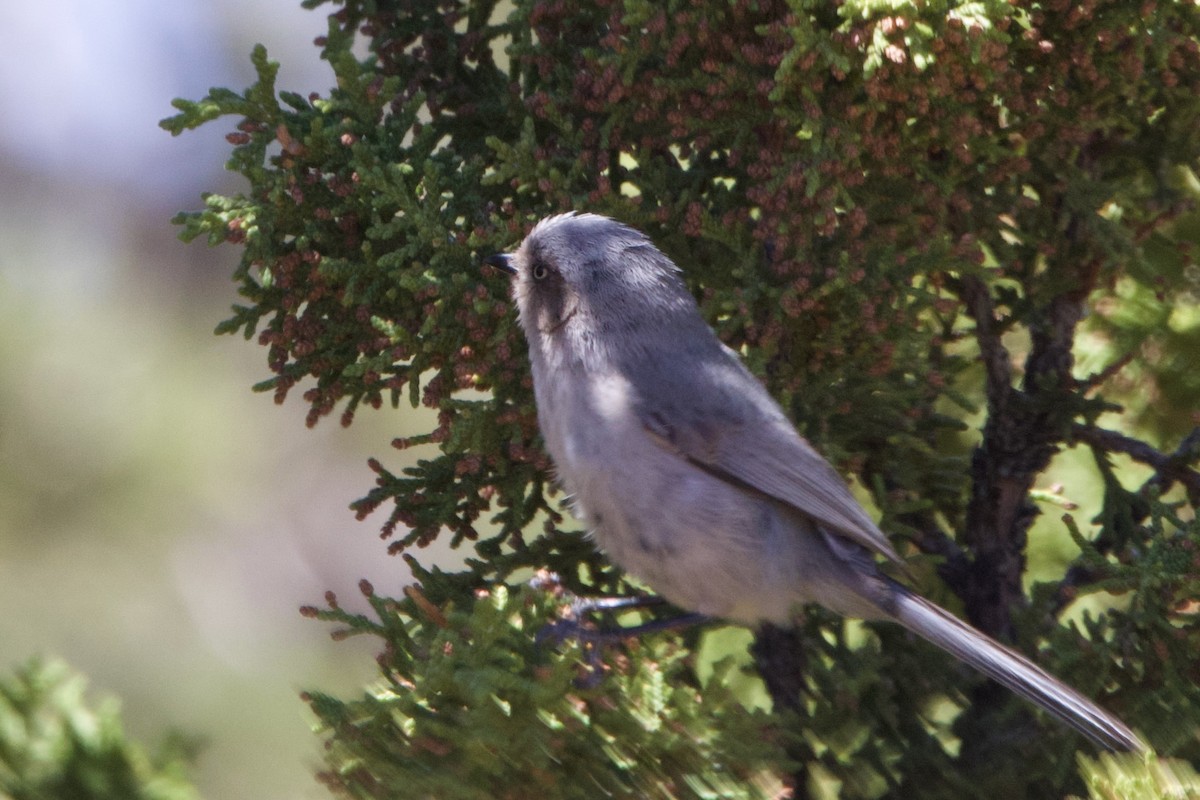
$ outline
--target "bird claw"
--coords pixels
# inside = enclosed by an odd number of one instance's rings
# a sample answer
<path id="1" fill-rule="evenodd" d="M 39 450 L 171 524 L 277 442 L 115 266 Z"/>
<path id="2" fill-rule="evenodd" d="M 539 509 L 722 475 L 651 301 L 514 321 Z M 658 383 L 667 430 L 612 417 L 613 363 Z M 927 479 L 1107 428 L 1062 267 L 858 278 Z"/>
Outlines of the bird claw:
<path id="1" fill-rule="evenodd" d="M 600 628 L 585 619 L 588 615 L 600 612 L 611 612 L 665 605 L 666 601 L 656 596 L 637 597 L 577 598 L 566 610 L 562 618 L 543 627 L 534 638 L 539 646 L 548 642 L 559 644 L 571 639 L 579 642 L 584 653 L 584 674 L 575 680 L 577 688 L 593 688 L 601 682 L 608 666 L 603 662 L 603 648 L 620 644 L 643 635 L 678 629 L 708 622 L 710 618 L 700 614 L 689 613 L 628 627 Z"/>

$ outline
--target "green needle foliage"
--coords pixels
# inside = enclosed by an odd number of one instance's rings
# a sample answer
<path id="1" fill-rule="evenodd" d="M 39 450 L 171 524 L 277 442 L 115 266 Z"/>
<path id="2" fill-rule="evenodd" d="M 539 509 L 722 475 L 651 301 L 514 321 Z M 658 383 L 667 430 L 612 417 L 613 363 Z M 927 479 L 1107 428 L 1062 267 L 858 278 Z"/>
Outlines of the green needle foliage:
<path id="1" fill-rule="evenodd" d="M 635 589 L 595 551 L 553 497 L 550 464 L 540 447 L 524 349 L 502 278 L 479 271 L 482 256 L 512 247 L 539 217 L 571 209 L 606 213 L 643 229 L 681 265 L 709 320 L 779 398 L 804 434 L 860 485 L 909 561 L 911 580 L 994 636 L 1009 641 L 1140 728 L 1163 755 L 1200 760 L 1200 548 L 1196 353 L 1200 351 L 1200 213 L 1200 10 L 1193 2 L 843 2 L 520 0 L 512 5 L 448 0 L 306 0 L 305 7 L 333 6 L 319 52 L 333 70 L 333 88 L 304 96 L 275 89 L 276 66 L 256 47 L 257 82 L 243 93 L 217 88 L 162 123 L 173 134 L 232 116 L 230 166 L 250 188 L 175 217 L 184 237 L 242 248 L 234 279 L 244 300 L 218 328 L 264 345 L 271 374 L 256 387 L 282 400 L 301 391 L 312 424 L 337 410 L 347 425 L 361 406 L 423 406 L 438 412 L 430 431 L 392 443 L 419 458 L 398 472 L 373 459 L 375 485 L 353 507 L 361 517 L 378 512 L 393 554 L 442 539 L 471 550 L 458 574 L 415 572 L 423 588 L 395 601 L 369 594 L 378 620 L 329 608 L 311 613 L 381 639 L 381 685 L 354 702 L 309 693 L 330 745 L 326 781 L 345 797 L 730 797 L 840 793 L 841 797 L 1058 797 L 1082 790 L 1074 736 L 895 628 L 848 624 L 815 611 L 793 632 L 767 630 L 713 672 L 702 633 L 660 634 L 607 655 L 608 680 L 573 689 L 574 663 L 591 664 L 574 645 L 533 641 L 568 596 L 625 594 Z M 1030 528 L 1048 502 L 1081 511 L 1038 526 L 1079 549 L 1053 579 L 1026 585 Z M 1095 486 L 1045 487 L 1052 458 L 1071 449 L 1091 455 Z M 555 574 L 538 589 L 514 589 L 540 569 Z M 762 718 L 764 690 L 776 712 Z"/>
<path id="2" fill-rule="evenodd" d="M 0 798 L 21 800 L 196 800 L 199 796 L 187 779 L 188 748 L 179 740 L 169 740 L 153 758 L 125 737 L 115 701 L 105 700 L 94 707 L 84 700 L 85 679 L 60 662 L 33 662 L 0 679 Z"/>

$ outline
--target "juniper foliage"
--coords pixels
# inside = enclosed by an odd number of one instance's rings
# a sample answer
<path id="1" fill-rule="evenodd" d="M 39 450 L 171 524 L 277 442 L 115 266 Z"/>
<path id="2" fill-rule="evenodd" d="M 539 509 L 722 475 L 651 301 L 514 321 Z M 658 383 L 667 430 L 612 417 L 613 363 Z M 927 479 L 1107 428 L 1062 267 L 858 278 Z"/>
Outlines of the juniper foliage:
<path id="1" fill-rule="evenodd" d="M 362 0 L 306 0 L 309 9 L 330 5 L 328 33 L 316 41 L 335 86 L 304 96 L 275 89 L 276 65 L 256 47 L 257 82 L 242 93 L 217 88 L 162 123 L 174 133 L 233 116 L 229 168 L 247 177 L 249 190 L 176 216 L 184 237 L 243 249 L 234 279 L 244 300 L 218 328 L 265 345 L 270 376 L 255 387 L 283 399 L 301 390 L 311 425 L 337 410 L 346 425 L 363 405 L 436 409 L 435 427 L 392 445 L 417 450 L 416 465 L 394 472 L 374 458 L 375 486 L 353 505 L 360 517 L 378 513 L 392 553 L 407 552 L 422 587 L 393 600 L 366 589 L 376 620 L 329 606 L 307 612 L 382 639 L 381 684 L 353 702 L 309 693 L 330 745 L 326 782 L 345 797 L 504 796 L 725 797 L 839 791 L 842 797 L 1057 796 L 1080 789 L 1073 736 L 894 628 L 846 624 L 815 611 L 796 631 L 766 629 L 736 662 L 709 658 L 699 632 L 632 643 L 598 685 L 573 689 L 570 678 L 590 663 L 578 645 L 538 646 L 533 633 L 565 596 L 623 594 L 636 589 L 594 551 L 560 507 L 539 441 L 526 361 L 504 283 L 477 270 L 482 255 L 511 247 L 538 217 L 573 208 L 609 214 L 644 230 L 681 265 L 707 317 L 784 404 L 802 431 L 865 490 L 923 590 L 1024 651 L 1137 726 L 1163 754 L 1200 760 L 1200 620 L 1198 421 L 1199 284 L 1200 12 L 1192 2 L 1065 2 L 734 2 Z M 1050 526 L 1079 552 L 1053 580 L 1027 581 L 1027 534 L 1042 510 L 1074 504 L 1040 482 L 1055 455 L 1073 447 L 1092 453 L 1101 497 Z M 410 552 L 442 536 L 471 555 L 461 573 L 424 572 Z M 538 569 L 553 572 L 552 589 L 514 589 Z M 761 713 L 764 686 L 775 713 Z"/>

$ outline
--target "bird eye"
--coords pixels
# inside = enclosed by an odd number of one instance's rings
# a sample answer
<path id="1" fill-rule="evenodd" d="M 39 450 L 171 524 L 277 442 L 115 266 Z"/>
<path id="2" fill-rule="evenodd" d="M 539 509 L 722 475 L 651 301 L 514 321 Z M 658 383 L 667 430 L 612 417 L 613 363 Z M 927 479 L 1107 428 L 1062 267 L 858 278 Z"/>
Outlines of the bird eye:
<path id="1" fill-rule="evenodd" d="M 534 279 L 539 281 L 546 278 L 548 274 L 548 269 L 541 261 L 533 263 L 531 273 Z"/>

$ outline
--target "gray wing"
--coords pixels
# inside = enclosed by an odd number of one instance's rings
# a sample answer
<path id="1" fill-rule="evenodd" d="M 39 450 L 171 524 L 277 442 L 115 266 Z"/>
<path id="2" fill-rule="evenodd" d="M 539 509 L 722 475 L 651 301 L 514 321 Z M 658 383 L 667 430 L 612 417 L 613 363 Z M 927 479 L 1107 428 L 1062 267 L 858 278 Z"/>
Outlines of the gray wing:
<path id="1" fill-rule="evenodd" d="M 744 489 L 760 493 L 792 507 L 827 529 L 893 561 L 901 560 L 889 542 L 852 495 L 840 475 L 795 430 L 776 403 L 730 351 L 727 357 L 711 361 L 699 369 L 702 374 L 682 376 L 678 368 L 666 367 L 669 390 L 651 395 L 640 391 L 636 408 L 643 426 L 654 441 L 715 476 Z"/>

